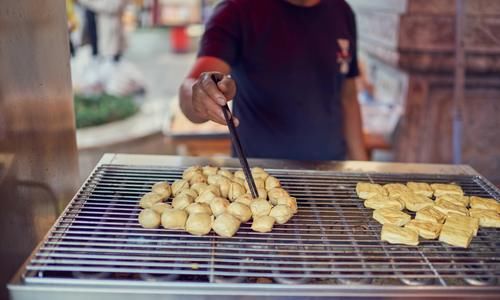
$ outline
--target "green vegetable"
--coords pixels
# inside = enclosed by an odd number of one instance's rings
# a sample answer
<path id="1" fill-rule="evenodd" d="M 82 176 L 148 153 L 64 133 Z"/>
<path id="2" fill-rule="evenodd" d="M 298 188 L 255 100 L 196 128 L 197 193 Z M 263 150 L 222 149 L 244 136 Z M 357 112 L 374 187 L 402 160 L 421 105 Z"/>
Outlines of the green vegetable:
<path id="1" fill-rule="evenodd" d="M 99 125 L 115 121 L 124 119 L 135 114 L 139 109 L 138 105 L 134 102 L 133 98 L 129 96 L 122 97 L 106 94 L 95 96 L 74 95 L 74 104 L 76 119 L 76 127 L 81 128 Z"/>

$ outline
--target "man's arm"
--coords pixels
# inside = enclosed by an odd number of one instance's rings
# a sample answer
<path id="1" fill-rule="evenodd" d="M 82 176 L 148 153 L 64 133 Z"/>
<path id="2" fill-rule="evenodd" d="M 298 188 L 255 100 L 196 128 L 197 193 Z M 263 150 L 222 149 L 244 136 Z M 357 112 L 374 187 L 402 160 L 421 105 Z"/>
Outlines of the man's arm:
<path id="1" fill-rule="evenodd" d="M 362 121 L 359 103 L 357 97 L 357 92 L 354 78 L 349 78 L 345 80 L 342 92 L 343 119 L 344 133 L 346 140 L 349 160 L 368 160 L 368 156 L 365 148 L 363 136 Z"/>
<path id="2" fill-rule="evenodd" d="M 188 119 L 194 123 L 203 123 L 209 120 L 226 125 L 221 107 L 234 98 L 236 91 L 236 87 L 234 81 L 227 76 L 231 70 L 229 65 L 222 60 L 215 57 L 204 56 L 198 58 L 187 77 L 180 86 L 179 94 L 180 106 L 182 111 Z M 212 75 L 222 80 L 217 84 L 212 80 Z M 235 118 L 236 126 L 239 121 Z"/>

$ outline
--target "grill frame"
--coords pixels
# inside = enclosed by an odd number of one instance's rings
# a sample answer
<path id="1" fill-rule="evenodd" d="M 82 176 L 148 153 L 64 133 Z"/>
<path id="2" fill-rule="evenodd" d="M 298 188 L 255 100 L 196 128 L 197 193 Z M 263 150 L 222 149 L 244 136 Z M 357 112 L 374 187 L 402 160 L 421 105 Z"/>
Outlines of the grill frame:
<path id="1" fill-rule="evenodd" d="M 192 283 L 175 281 L 171 282 L 158 281 L 154 282 L 129 280 L 123 281 L 107 280 L 102 278 L 92 279 L 80 279 L 56 278 L 49 280 L 32 277 L 23 277 L 25 270 L 30 267 L 30 262 L 49 240 L 50 235 L 64 220 L 67 213 L 71 212 L 72 206 L 81 197 L 88 196 L 94 191 L 93 178 L 99 173 L 99 169 L 106 165 L 118 168 L 125 163 L 132 169 L 136 166 L 153 165 L 155 169 L 165 165 L 174 168 L 182 168 L 194 164 L 209 164 L 232 168 L 238 167 L 236 159 L 221 159 L 211 160 L 180 157 L 113 155 L 105 155 L 61 216 L 49 233 L 16 276 L 9 288 L 14 295 L 23 295 L 22 291 L 30 291 L 42 289 L 58 290 L 52 297 L 64 294 L 65 289 L 77 287 L 84 293 L 108 293 L 118 288 L 113 295 L 124 294 L 151 293 L 148 289 L 153 288 L 156 294 L 227 295 L 257 295 L 288 296 L 292 295 L 313 296 L 349 295 L 364 296 L 422 296 L 426 295 L 439 296 L 455 294 L 461 296 L 465 294 L 488 296 L 498 295 L 500 291 L 499 280 L 500 273 L 496 273 L 497 286 L 443 286 L 426 284 L 414 286 L 415 282 L 409 281 L 406 286 L 390 285 L 375 285 L 360 281 L 352 282 L 347 279 L 344 283 L 328 284 L 304 284 L 299 280 L 288 280 L 290 276 L 281 276 L 284 280 L 277 284 L 254 284 L 232 282 L 226 278 L 221 282 L 210 278 L 211 283 L 196 282 Z M 454 167 L 450 166 L 366 163 L 345 162 L 347 163 L 308 164 L 279 161 L 254 161 L 250 160 L 251 164 L 271 168 L 270 172 L 292 173 L 299 172 L 305 176 L 316 177 L 320 175 L 331 176 L 319 170 L 333 170 L 337 172 L 344 172 L 345 177 L 355 177 L 357 172 L 372 172 L 376 170 L 380 172 L 358 175 L 381 180 L 398 174 L 399 178 L 403 178 L 404 174 L 410 172 L 413 179 L 418 173 L 437 172 L 436 179 L 448 181 L 449 177 L 473 176 L 481 182 L 481 187 L 499 199 L 500 191 L 485 179 L 467 166 Z M 350 235 L 350 242 L 364 242 Z M 290 171 L 276 170 L 284 167 L 295 169 Z M 308 209 L 300 208 L 301 213 L 308 213 Z M 379 227 L 369 229 L 377 233 Z M 321 202 L 313 201 L 317 205 L 325 205 Z M 341 205 L 343 215 L 347 212 Z M 387 251 L 391 246 L 381 247 Z M 386 174 L 387 170 L 391 170 L 391 174 Z M 195 290 L 189 288 L 195 286 Z M 295 191 L 291 190 L 293 196 Z"/>

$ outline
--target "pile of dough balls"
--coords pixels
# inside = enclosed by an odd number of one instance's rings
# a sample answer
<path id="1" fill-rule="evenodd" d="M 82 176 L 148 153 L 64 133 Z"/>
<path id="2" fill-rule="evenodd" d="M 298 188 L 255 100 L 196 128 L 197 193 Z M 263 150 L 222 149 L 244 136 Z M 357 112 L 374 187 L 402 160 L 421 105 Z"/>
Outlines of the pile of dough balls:
<path id="1" fill-rule="evenodd" d="M 140 213 L 138 218 L 142 228 L 157 228 L 161 226 L 167 229 L 182 229 L 194 235 L 207 235 L 212 229 L 221 237 L 232 237 L 238 230 L 241 224 L 252 220 L 251 229 L 257 232 L 270 232 L 275 223 L 286 224 L 298 210 L 296 198 L 290 196 L 288 192 L 281 187 L 280 181 L 261 168 L 256 167 L 251 170 L 259 195 L 257 199 L 252 198 L 243 171 L 239 170 L 233 173 L 227 170 L 211 166 L 193 166 L 188 168 L 183 172 L 182 179 L 177 180 L 171 185 L 167 182 L 159 182 L 154 184 L 151 191 L 141 197 L 139 204 L 143 209 Z M 167 203 L 171 197 L 171 203 Z"/>

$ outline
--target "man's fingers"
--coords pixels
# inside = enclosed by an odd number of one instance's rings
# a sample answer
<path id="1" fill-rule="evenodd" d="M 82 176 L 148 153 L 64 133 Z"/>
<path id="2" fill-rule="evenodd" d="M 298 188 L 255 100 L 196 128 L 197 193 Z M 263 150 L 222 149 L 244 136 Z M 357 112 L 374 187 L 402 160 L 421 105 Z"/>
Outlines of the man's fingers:
<path id="1" fill-rule="evenodd" d="M 206 94 L 211 98 L 218 104 L 221 106 L 226 104 L 227 101 L 225 96 L 219 89 L 217 85 L 213 80 L 210 73 L 204 73 L 201 77 L 201 85 Z"/>
<path id="2" fill-rule="evenodd" d="M 233 79 L 229 76 L 224 76 L 222 80 L 217 83 L 217 85 L 220 91 L 225 95 L 226 99 L 231 100 L 234 98 L 236 91 L 236 85 Z"/>
<path id="3" fill-rule="evenodd" d="M 225 125 L 226 125 L 225 119 L 223 114 L 222 107 L 220 106 L 211 99 L 207 99 L 205 103 L 205 107 L 210 119 L 211 120 L 220 124 Z"/>

